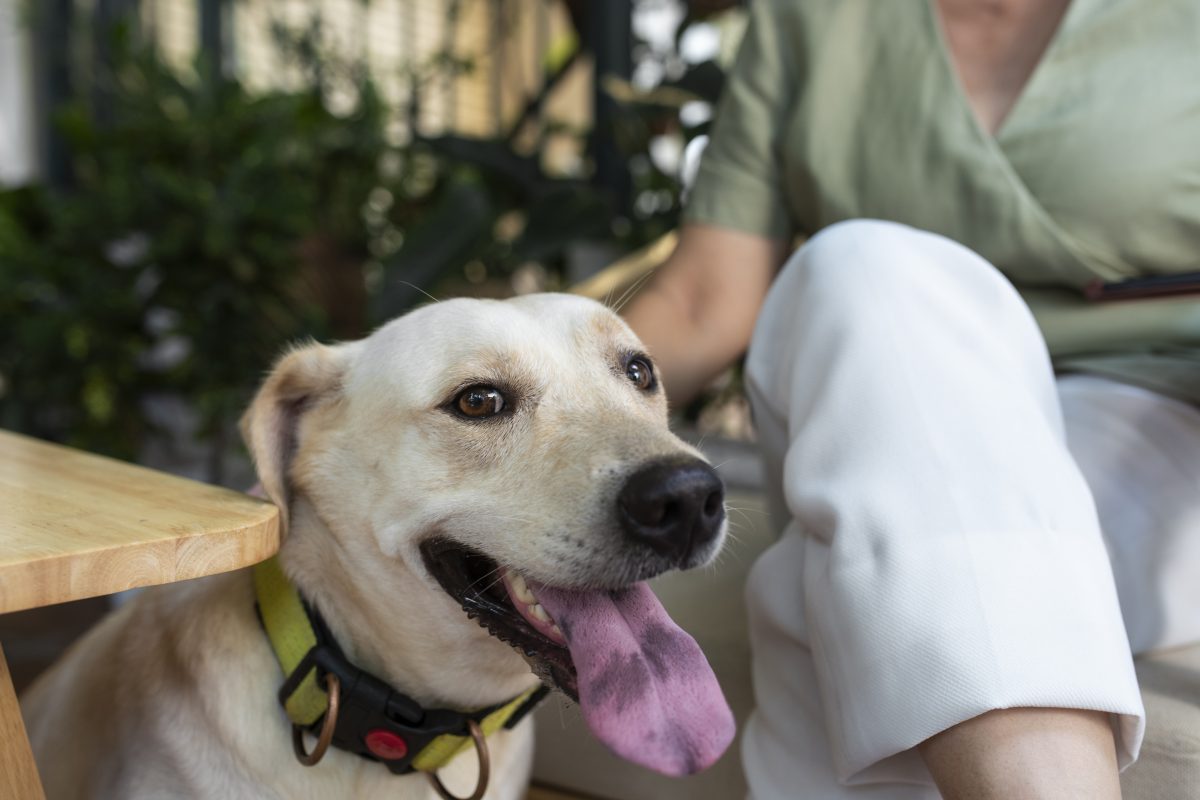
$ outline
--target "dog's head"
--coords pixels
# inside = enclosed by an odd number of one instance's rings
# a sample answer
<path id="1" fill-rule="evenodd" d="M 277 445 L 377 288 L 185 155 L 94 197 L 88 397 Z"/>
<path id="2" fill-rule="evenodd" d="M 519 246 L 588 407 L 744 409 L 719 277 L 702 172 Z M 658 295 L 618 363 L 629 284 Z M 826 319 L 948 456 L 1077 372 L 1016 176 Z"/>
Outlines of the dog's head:
<path id="1" fill-rule="evenodd" d="M 388 565 L 421 586 L 423 613 L 442 613 L 438 626 L 471 626 L 470 616 L 525 657 L 538 675 L 576 697 L 594 665 L 577 664 L 581 637 L 592 635 L 594 648 L 613 648 L 625 634 L 581 634 L 581 626 L 642 625 L 641 637 L 666 636 L 657 611 L 639 610 L 646 598 L 629 587 L 668 570 L 703 565 L 718 551 L 726 528 L 722 483 L 700 455 L 668 430 L 666 400 L 651 358 L 621 319 L 595 302 L 563 295 L 536 295 L 508 301 L 455 300 L 429 305 L 388 324 L 363 341 L 334 346 L 310 345 L 287 354 L 271 373 L 242 421 L 264 487 L 285 518 L 301 498 L 337 535 L 338 551 L 351 562 Z"/>

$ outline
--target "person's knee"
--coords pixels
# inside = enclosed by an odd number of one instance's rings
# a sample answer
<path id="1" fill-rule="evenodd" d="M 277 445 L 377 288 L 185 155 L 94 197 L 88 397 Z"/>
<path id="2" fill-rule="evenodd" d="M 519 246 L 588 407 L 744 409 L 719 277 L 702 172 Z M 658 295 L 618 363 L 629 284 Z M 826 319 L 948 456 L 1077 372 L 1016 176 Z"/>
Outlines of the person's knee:
<path id="1" fill-rule="evenodd" d="M 977 312 L 982 322 L 992 319 L 1002 326 L 1014 313 L 1020 325 L 1025 325 L 1026 309 L 1014 287 L 982 256 L 943 236 L 892 222 L 858 219 L 837 223 L 818 232 L 792 255 L 779 275 L 767 299 L 764 315 L 782 312 L 791 315 L 801 309 L 843 322 L 864 314 L 873 315 L 887 309 L 914 308 L 921 314 Z"/>
<path id="2" fill-rule="evenodd" d="M 821 230 L 810 238 L 794 254 L 809 264 L 809 270 L 824 273 L 834 264 L 849 265 L 852 270 L 872 271 L 903 253 L 918 252 L 936 235 L 899 223 L 870 219 L 852 219 L 836 223 Z"/>
<path id="3" fill-rule="evenodd" d="M 1031 315 L 1013 286 L 982 256 L 943 236 L 896 223 L 866 219 L 844 221 L 821 230 L 793 254 L 777 278 L 765 302 L 751 346 L 749 370 L 776 369 L 779 363 L 798 356 L 796 348 L 819 341 L 831 344 L 861 335 L 890 339 L 918 336 L 924 331 L 952 331 L 965 326 L 1009 338 L 1015 346 L 1027 342 L 1032 346 L 1041 341 Z"/>
<path id="4" fill-rule="evenodd" d="M 941 290 L 952 290 L 960 283 L 967 289 L 982 283 L 1008 284 L 990 263 L 969 249 L 943 236 L 901 224 L 879 220 L 855 219 L 834 224 L 820 231 L 795 252 L 784 270 L 800 273 L 804 289 L 853 301 L 859 298 L 885 298 L 890 302 L 905 301 L 924 285 L 936 282 Z"/>

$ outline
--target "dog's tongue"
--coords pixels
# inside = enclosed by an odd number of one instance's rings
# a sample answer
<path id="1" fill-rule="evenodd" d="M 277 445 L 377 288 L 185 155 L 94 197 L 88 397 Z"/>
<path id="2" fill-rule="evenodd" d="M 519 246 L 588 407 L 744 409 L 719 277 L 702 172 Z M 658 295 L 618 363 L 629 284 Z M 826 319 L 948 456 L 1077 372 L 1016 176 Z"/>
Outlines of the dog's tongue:
<path id="1" fill-rule="evenodd" d="M 579 700 L 583 716 L 593 733 L 617 755 L 667 775 L 678 776 L 699 772 L 714 763 L 730 745 L 735 733 L 735 722 L 708 662 L 696 642 L 673 622 L 645 582 L 619 591 L 567 591 L 530 583 L 530 588 L 564 633 L 577 672 Z"/>

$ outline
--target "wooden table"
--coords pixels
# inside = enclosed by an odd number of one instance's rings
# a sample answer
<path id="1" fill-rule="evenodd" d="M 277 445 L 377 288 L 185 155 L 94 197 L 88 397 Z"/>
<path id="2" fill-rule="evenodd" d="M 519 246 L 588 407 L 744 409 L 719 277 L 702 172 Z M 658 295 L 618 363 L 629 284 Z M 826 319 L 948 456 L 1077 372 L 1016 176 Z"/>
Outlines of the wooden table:
<path id="1" fill-rule="evenodd" d="M 0 613 L 15 611 L 208 575 L 248 566 L 273 555 L 279 544 L 278 511 L 272 504 L 235 492 L 79 451 L 0 431 Z M 0 798 L 41 798 L 42 791 L 4 657 L 0 649 Z"/>

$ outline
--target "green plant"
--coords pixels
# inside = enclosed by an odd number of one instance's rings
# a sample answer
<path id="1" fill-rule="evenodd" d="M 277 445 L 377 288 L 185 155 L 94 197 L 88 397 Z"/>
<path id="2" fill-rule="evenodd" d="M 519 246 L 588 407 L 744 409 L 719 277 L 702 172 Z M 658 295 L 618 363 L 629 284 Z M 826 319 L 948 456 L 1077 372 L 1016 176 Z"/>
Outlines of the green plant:
<path id="1" fill-rule="evenodd" d="M 75 180 L 69 190 L 35 186 L 0 194 L 0 371 L 5 389 L 0 399 L 0 423 L 17 429 L 130 458 L 149 428 L 140 404 L 151 392 L 173 392 L 189 398 L 199 413 L 202 435 L 222 438 L 256 378 L 285 343 L 305 335 L 326 335 L 328 314 L 310 288 L 315 265 L 306 263 L 301 243 L 316 236 L 361 259 L 376 235 L 360 213 L 370 194 L 390 182 L 381 165 L 390 149 L 383 139 L 384 110 L 369 81 L 360 81 L 354 107 L 339 116 L 329 111 L 326 83 L 314 82 L 297 91 L 252 95 L 234 79 L 215 77 L 205 82 L 170 70 L 150 52 L 117 37 L 111 70 L 100 76 L 111 108 L 101 124 L 82 99 L 70 102 L 57 117 L 73 156 Z"/>

